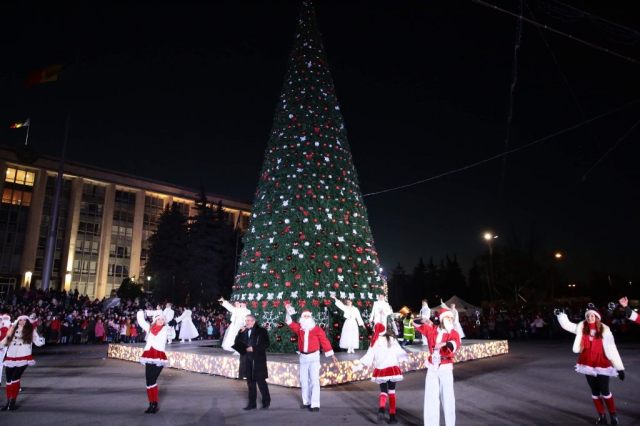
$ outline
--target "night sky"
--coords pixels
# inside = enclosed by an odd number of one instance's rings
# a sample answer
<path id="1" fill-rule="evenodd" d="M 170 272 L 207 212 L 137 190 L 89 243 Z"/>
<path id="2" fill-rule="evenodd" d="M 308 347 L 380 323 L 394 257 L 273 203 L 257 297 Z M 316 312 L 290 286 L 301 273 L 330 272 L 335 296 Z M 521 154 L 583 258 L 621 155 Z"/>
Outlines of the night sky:
<path id="1" fill-rule="evenodd" d="M 19 146 L 24 140 L 24 131 L 7 129 L 12 123 L 31 117 L 30 146 L 42 154 L 59 156 L 67 108 L 73 109 L 68 159 L 197 189 L 202 182 L 209 192 L 251 203 L 257 182 L 297 23 L 299 1 L 205 2 L 138 2 L 134 5 L 33 6 L 23 2 L 0 5 L 3 65 L 0 69 L 0 145 Z M 475 163 L 504 151 L 517 19 L 469 0 L 433 1 L 319 1 L 314 2 L 363 194 L 410 183 Z M 571 281 L 585 280 L 590 270 L 621 273 L 631 280 L 640 278 L 638 210 L 640 125 L 626 137 L 583 180 L 583 176 L 640 118 L 640 102 L 611 115 L 508 156 L 502 181 L 502 158 L 407 189 L 364 197 L 381 265 L 391 269 L 398 261 L 410 271 L 418 260 L 457 255 L 465 274 L 473 258 L 487 248 L 482 233 L 492 230 L 505 245 L 514 234 L 525 240 L 535 226 L 540 256 L 564 252 L 561 268 Z M 560 70 L 536 27 L 524 22 L 518 65 L 509 148 L 514 149 L 639 99 L 638 80 L 640 65 L 542 30 Z M 623 31 L 589 15 L 581 16 L 552 0 L 528 0 L 524 15 L 603 47 L 640 60 L 640 33 Z M 569 4 L 632 29 L 637 15 L 627 3 L 609 5 L 566 0 Z M 66 65 L 59 82 L 23 89 L 28 72 L 57 63 Z M 519 1 L 489 0 L 493 4 L 517 12 Z"/>

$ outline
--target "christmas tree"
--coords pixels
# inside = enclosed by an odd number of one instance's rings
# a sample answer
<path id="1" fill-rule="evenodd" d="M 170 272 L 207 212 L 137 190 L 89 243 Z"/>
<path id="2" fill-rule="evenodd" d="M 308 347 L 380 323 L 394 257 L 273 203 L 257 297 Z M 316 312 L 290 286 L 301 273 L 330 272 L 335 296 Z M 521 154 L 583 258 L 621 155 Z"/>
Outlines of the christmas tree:
<path id="1" fill-rule="evenodd" d="M 317 324 L 326 330 L 334 349 L 338 349 L 342 318 L 330 297 L 333 292 L 341 300 L 350 299 L 360 310 L 366 322 L 371 307 L 378 295 L 386 291 L 362 198 L 342 116 L 340 110 L 312 4 L 307 1 L 303 5 L 285 80 L 280 96 L 246 235 L 231 300 L 246 300 L 250 310 L 270 333 L 272 352 L 294 352 L 297 346 L 295 337 L 285 324 L 285 305 L 289 303 L 298 311 L 311 310 Z M 371 337 L 368 331 L 361 334 L 362 347 L 367 347 Z"/>

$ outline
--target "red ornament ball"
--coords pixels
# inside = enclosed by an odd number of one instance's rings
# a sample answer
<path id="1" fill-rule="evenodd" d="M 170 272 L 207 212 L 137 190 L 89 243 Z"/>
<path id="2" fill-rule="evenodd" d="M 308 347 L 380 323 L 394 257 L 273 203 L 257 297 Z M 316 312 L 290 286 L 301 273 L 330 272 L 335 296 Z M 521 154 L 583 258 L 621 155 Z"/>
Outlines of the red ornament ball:
<path id="1" fill-rule="evenodd" d="M 286 283 L 285 281 L 285 286 L 288 287 L 292 286 L 291 285 L 291 282 L 287 281 Z"/>
<path id="2" fill-rule="evenodd" d="M 318 281 L 315 281 L 314 284 L 314 286 L 318 287 L 320 284 Z"/>
<path id="3" fill-rule="evenodd" d="M 276 339 L 277 342 L 281 342 L 282 340 L 283 339 L 279 336 L 277 336 Z"/>
<path id="4" fill-rule="evenodd" d="M 336 282 L 332 285 L 336 288 L 340 287 L 339 286 L 339 283 Z"/>
<path id="5" fill-rule="evenodd" d="M 342 273 L 343 271 L 344 270 L 340 267 L 339 267 L 335 270 L 339 273 Z"/>

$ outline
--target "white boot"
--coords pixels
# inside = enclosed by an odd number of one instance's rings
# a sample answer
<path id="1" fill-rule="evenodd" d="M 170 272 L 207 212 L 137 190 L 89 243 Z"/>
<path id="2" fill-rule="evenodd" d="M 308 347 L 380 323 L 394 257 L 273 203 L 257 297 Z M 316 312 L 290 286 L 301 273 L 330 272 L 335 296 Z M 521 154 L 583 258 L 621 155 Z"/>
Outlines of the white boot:
<path id="1" fill-rule="evenodd" d="M 181 338 L 180 343 L 184 343 L 185 341 L 186 340 L 182 339 Z"/>

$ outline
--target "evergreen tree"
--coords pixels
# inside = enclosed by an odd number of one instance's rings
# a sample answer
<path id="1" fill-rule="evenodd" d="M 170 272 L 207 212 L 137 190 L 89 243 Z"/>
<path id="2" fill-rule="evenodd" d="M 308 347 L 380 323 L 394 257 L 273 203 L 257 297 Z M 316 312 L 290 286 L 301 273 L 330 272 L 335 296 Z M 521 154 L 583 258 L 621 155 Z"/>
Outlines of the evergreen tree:
<path id="1" fill-rule="evenodd" d="M 446 263 L 446 267 L 444 283 L 445 283 L 442 290 L 442 297 L 445 301 L 454 295 L 458 295 L 463 298 L 466 288 L 466 281 L 461 269 L 457 261 L 457 257 L 455 255 L 452 261 L 447 254 L 445 259 Z"/>
<path id="2" fill-rule="evenodd" d="M 131 300 L 142 297 L 143 293 L 142 284 L 138 283 L 134 277 L 128 278 L 123 279 L 121 284 L 117 290 L 117 297 L 124 299 L 131 299 Z"/>
<path id="3" fill-rule="evenodd" d="M 409 291 L 405 293 L 407 297 L 403 302 L 413 310 L 420 307 L 422 299 L 427 299 L 431 295 L 427 274 L 427 268 L 421 256 L 418 263 L 413 270 L 410 279 Z"/>
<path id="4" fill-rule="evenodd" d="M 221 294 L 218 270 L 221 266 L 222 260 L 219 255 L 219 239 L 216 218 L 213 208 L 209 205 L 204 188 L 202 188 L 195 203 L 196 215 L 190 218 L 190 223 L 188 235 L 189 239 L 189 254 L 187 263 L 188 277 L 188 288 L 192 301 L 208 302 Z"/>
<path id="5" fill-rule="evenodd" d="M 313 9 L 309 2 L 304 1 L 284 83 L 276 110 L 270 139 L 266 151 L 247 233 L 243 238 L 244 244 L 231 300 L 247 300 L 249 309 L 271 333 L 271 352 L 294 352 L 296 348 L 295 338 L 283 324 L 285 319 L 284 304 L 290 302 L 298 312 L 307 309 L 311 311 L 318 325 L 325 327 L 333 346 L 337 347 L 341 319 L 330 297 L 332 291 L 341 299 L 350 298 L 366 318 L 373 302 L 386 288 L 379 271 L 379 263 L 367 217 L 346 132 Z"/>
<path id="6" fill-rule="evenodd" d="M 157 230 L 150 238 L 149 258 L 145 266 L 147 275 L 153 276 L 154 294 L 155 298 L 161 300 L 165 299 L 180 302 L 184 300 L 188 292 L 188 236 L 187 219 L 180 211 L 176 203 L 166 207 L 159 218 Z"/>
<path id="7" fill-rule="evenodd" d="M 407 304 L 407 295 L 411 294 L 408 288 L 409 281 L 409 277 L 400 263 L 398 263 L 396 267 L 391 271 L 391 276 L 389 280 L 389 302 L 391 306 L 397 309 Z"/>
<path id="8" fill-rule="evenodd" d="M 469 270 L 467 289 L 465 296 L 460 296 L 464 299 L 474 304 L 478 305 L 482 300 L 486 300 L 486 287 L 485 280 L 483 276 L 484 268 L 478 265 L 478 262 L 474 259 L 472 266 Z"/>

